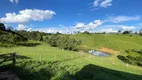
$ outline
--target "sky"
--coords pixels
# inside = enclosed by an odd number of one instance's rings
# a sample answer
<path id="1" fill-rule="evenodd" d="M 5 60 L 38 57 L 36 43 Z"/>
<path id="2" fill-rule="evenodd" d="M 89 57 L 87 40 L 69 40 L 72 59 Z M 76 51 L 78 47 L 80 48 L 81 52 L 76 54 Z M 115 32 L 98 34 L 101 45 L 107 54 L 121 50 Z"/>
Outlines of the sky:
<path id="1" fill-rule="evenodd" d="M 141 29 L 142 29 L 142 9 L 141 11 L 142 5 L 141 6 L 142 0 L 0 0 L 0 22 L 5 24 L 7 26 L 11 26 L 15 29 L 20 30 L 34 31 L 38 31 L 50 33 L 54 33 L 58 32 L 63 33 L 73 33 L 78 31 L 82 32 L 87 31 L 94 33 L 92 32 L 118 32 L 118 30 L 124 31 L 127 30 L 137 31 Z"/>

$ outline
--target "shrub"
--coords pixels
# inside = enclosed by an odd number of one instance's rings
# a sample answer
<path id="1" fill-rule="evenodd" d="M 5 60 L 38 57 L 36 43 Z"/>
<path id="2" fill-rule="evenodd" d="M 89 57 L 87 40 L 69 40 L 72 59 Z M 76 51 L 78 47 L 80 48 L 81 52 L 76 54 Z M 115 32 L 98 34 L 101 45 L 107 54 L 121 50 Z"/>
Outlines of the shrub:
<path id="1" fill-rule="evenodd" d="M 92 34 L 87 31 L 84 31 L 83 34 L 91 35 Z"/>
<path id="2" fill-rule="evenodd" d="M 134 65 L 142 66 L 142 56 L 141 52 L 142 52 L 141 50 L 126 50 L 127 55 L 125 56 L 119 56 L 121 55 L 117 56 L 117 57 L 121 60 L 127 63 Z"/>
<path id="3" fill-rule="evenodd" d="M 130 34 L 132 32 L 130 31 L 124 31 L 123 34 Z"/>
<path id="4" fill-rule="evenodd" d="M 47 36 L 45 39 L 47 40 L 44 40 L 50 44 L 50 45 L 54 47 L 58 47 L 62 49 L 69 50 L 73 50 L 73 51 L 77 50 L 77 46 L 81 44 L 81 41 L 80 40 L 76 40 L 68 35 L 49 35 L 51 36 Z"/>

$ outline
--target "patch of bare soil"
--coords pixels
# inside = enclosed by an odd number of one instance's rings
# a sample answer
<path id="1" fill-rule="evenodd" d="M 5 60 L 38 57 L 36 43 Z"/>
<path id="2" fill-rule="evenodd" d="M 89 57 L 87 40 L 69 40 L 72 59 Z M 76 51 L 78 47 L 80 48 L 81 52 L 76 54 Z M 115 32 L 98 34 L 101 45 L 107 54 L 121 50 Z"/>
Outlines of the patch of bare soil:
<path id="1" fill-rule="evenodd" d="M 118 53 L 120 52 L 109 48 L 101 47 L 99 50 L 103 52 L 110 53 Z"/>

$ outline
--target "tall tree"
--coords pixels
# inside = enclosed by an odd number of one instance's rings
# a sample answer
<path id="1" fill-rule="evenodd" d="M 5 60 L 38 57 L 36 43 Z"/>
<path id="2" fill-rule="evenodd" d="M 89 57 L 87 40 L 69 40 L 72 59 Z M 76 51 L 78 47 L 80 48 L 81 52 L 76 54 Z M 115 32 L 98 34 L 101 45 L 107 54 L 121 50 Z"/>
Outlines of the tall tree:
<path id="1" fill-rule="evenodd" d="M 119 35 L 121 32 L 121 30 L 118 30 Z"/>
<path id="2" fill-rule="evenodd" d="M 0 23 L 0 30 L 5 31 L 6 29 L 4 24 L 2 23 Z"/>
<path id="3" fill-rule="evenodd" d="M 8 26 L 6 30 L 10 32 L 10 30 L 11 32 L 13 28 L 10 26 Z"/>
<path id="4" fill-rule="evenodd" d="M 139 33 L 142 37 L 142 28 L 139 32 Z"/>

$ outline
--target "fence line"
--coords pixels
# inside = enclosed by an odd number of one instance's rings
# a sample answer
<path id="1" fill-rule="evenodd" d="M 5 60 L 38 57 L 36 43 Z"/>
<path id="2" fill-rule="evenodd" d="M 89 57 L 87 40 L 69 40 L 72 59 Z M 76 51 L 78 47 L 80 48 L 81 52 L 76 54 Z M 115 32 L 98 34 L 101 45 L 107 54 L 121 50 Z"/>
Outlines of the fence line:
<path id="1" fill-rule="evenodd" d="M 62 61 L 60 62 L 64 61 L 75 60 L 73 59 L 83 58 L 84 56 L 84 59 L 89 60 L 87 59 L 91 59 L 95 61 L 96 60 L 102 62 L 106 62 L 105 59 L 106 58 L 100 57 L 101 58 L 96 58 L 92 55 L 85 55 L 85 53 L 76 53 L 75 55 L 67 56 L 67 54 L 65 54 L 63 59 L 58 59 L 60 60 L 55 59 L 58 57 L 53 56 L 54 60 L 53 58 L 53 61 Z M 117 65 L 122 65 L 126 67 L 126 68 L 130 66 L 131 65 L 127 63 L 125 64 L 121 64 L 118 62 L 117 64 L 117 61 L 113 59 L 109 59 L 110 64 L 109 62 L 108 64 L 116 66 Z"/>
<path id="2" fill-rule="evenodd" d="M 12 62 L 13 67 L 15 67 L 16 61 L 16 53 L 14 52 L 15 53 L 2 54 L 1 53 L 0 58 L 4 58 L 3 59 L 0 63 L 0 65 L 5 62 L 9 61 L 13 61 Z"/>

